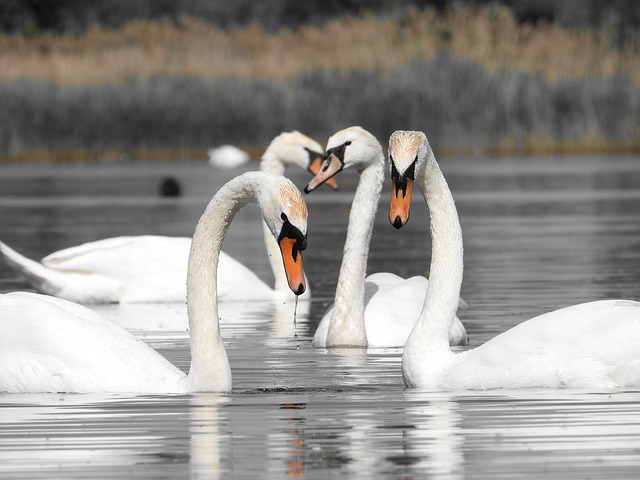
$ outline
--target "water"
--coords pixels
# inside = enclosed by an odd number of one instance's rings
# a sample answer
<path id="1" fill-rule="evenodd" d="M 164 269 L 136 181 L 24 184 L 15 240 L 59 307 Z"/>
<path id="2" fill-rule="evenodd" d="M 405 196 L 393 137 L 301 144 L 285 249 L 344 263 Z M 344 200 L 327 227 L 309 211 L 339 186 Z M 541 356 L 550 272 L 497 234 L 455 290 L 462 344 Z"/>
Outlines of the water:
<path id="1" fill-rule="evenodd" d="M 310 211 L 309 246 L 303 257 L 314 296 L 312 303 L 299 303 L 295 326 L 291 309 L 267 302 L 222 305 L 222 330 L 231 364 L 234 388 L 232 393 L 177 396 L 87 395 L 0 395 L 0 478 L 281 478 L 286 476 L 366 478 L 637 478 L 640 473 L 640 392 L 543 390 L 431 393 L 404 390 L 400 373 L 400 349 L 324 351 L 310 348 L 314 328 L 333 297 L 350 203 L 358 175 L 347 171 L 338 178 L 342 188 L 337 194 L 323 188 L 307 196 Z M 607 297 L 640 299 L 640 160 L 636 157 L 578 157 L 574 158 L 442 159 L 441 165 L 456 199 L 465 238 L 465 275 L 462 292 L 470 308 L 461 314 L 474 347 L 533 315 L 580 302 Z M 0 238 L 35 259 L 55 250 L 108 236 L 150 234 L 189 236 L 212 193 L 225 181 L 244 170 L 216 171 L 204 164 L 176 163 L 63 166 L 3 166 L 0 181 Z M 426 272 L 430 247 L 425 206 L 414 200 L 409 225 L 397 232 L 385 219 L 389 190 L 385 184 L 371 247 L 369 272 L 390 271 L 407 276 Z M 100 310 L 142 338 L 184 371 L 190 365 L 184 305 L 107 305 Z M 270 271 L 263 251 L 258 209 L 247 206 L 231 226 L 223 248 L 270 281 Z M 185 193 L 180 198 L 159 198 L 156 187 L 163 176 L 177 177 Z M 0 291 L 28 289 L 4 264 L 0 268 Z M 290 172 L 299 188 L 306 184 L 306 172 Z"/>

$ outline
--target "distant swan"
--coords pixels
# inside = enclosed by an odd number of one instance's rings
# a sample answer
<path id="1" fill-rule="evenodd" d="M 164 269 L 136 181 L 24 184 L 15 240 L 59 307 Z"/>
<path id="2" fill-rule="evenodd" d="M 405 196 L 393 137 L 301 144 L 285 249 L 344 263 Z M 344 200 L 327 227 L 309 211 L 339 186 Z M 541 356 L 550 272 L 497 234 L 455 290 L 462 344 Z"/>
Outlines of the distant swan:
<path id="1" fill-rule="evenodd" d="M 47 256 L 39 263 L 23 256 L 0 241 L 0 251 L 8 264 L 12 267 L 35 288 L 41 292 L 82 303 L 110 303 L 183 302 L 185 298 L 185 279 L 191 238 L 146 235 L 108 238 L 57 251 Z M 218 295 L 221 300 L 249 300 L 292 299 L 279 257 L 278 247 L 267 227 L 263 223 L 265 244 L 275 280 L 275 288 L 271 288 L 252 271 L 241 263 L 222 251 L 220 257 L 220 272 Z M 323 155 L 321 145 L 298 131 L 282 133 L 273 139 L 263 155 L 260 165 L 260 170 L 283 175 L 286 165 L 296 165 L 316 173 L 321 166 Z M 307 298 L 311 294 L 307 291 L 301 298 Z M 335 189 L 337 185 L 332 182 L 331 187 Z"/>
<path id="2" fill-rule="evenodd" d="M 377 273 L 365 278 L 369 246 L 384 176 L 385 160 L 381 145 L 374 136 L 360 127 L 350 127 L 336 133 L 329 138 L 327 145 L 327 159 L 322 169 L 306 187 L 305 192 L 311 191 L 343 169 L 354 168 L 361 174 L 352 205 L 342 261 L 333 305 L 324 315 L 314 335 L 313 346 L 318 347 L 399 347 L 403 346 L 420 313 L 421 306 L 428 281 L 423 277 L 402 278 L 392 273 Z M 454 345 L 464 345 L 468 343 L 466 331 L 457 318 L 451 329 L 450 341 Z"/>
<path id="3" fill-rule="evenodd" d="M 432 244 L 430 278 L 421 315 L 406 343 L 402 359 L 402 372 L 406 386 L 434 390 L 479 389 L 538 387 L 610 388 L 626 386 L 640 386 L 640 303 L 626 300 L 606 300 L 576 305 L 541 315 L 520 324 L 474 349 L 459 353 L 451 352 L 448 343 L 448 332 L 456 312 L 463 274 L 463 251 L 462 234 L 456 209 L 451 193 L 423 132 L 397 131 L 392 134 L 389 143 L 389 155 L 394 186 L 390 209 L 392 222 L 403 223 L 408 219 L 410 196 L 403 193 L 409 191 L 415 173 L 415 182 L 422 191 L 430 212 Z"/>
<path id="4" fill-rule="evenodd" d="M 208 149 L 209 162 L 211 166 L 219 168 L 229 169 L 237 167 L 247 163 L 250 159 L 248 153 L 233 145 L 223 145 L 219 147 Z"/>
<path id="5" fill-rule="evenodd" d="M 189 374 L 185 374 L 150 347 L 113 322 L 85 307 L 62 299 L 38 294 L 19 292 L 0 295 L 0 392 L 28 393 L 45 392 L 121 392 L 174 393 L 231 390 L 231 371 L 220 333 L 216 287 L 219 255 L 224 235 L 235 213 L 250 201 L 258 204 L 273 236 L 278 239 L 290 289 L 297 295 L 303 293 L 305 288 L 301 250 L 305 248 L 307 210 L 300 191 L 285 177 L 262 172 L 249 172 L 233 179 L 223 186 L 210 202 L 196 227 L 188 261 L 187 286 L 187 305 L 191 346 L 191 363 Z"/>

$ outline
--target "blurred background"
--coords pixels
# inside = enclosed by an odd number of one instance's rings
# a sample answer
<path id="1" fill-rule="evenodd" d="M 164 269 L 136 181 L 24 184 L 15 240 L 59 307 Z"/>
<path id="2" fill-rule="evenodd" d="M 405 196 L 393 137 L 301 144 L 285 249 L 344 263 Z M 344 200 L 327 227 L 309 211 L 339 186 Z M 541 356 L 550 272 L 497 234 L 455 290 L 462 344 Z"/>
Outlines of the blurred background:
<path id="1" fill-rule="evenodd" d="M 386 0 L 234 0 L 3 0 L 0 4 L 0 161 L 43 160 L 205 158 L 207 147 L 227 143 L 240 145 L 257 158 L 271 139 L 283 130 L 299 129 L 324 144 L 331 132 L 356 123 L 373 132 L 385 146 L 389 134 L 396 129 L 424 129 L 438 153 L 472 154 L 625 153 L 640 151 L 640 2 L 632 0 L 508 0 L 502 1 Z"/>

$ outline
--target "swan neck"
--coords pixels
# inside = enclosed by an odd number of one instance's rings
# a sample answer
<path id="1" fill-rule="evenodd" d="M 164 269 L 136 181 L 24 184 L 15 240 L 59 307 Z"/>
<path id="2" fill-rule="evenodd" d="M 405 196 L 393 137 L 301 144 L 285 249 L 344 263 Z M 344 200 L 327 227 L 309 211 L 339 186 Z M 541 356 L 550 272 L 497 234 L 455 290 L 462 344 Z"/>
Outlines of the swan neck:
<path id="1" fill-rule="evenodd" d="M 264 221 L 262 221 L 263 235 L 267 254 L 274 278 L 274 289 L 275 293 L 294 298 L 294 296 L 289 287 L 282 260 L 280 249 L 276 240 L 273 236 L 269 228 Z"/>
<path id="2" fill-rule="evenodd" d="M 260 161 L 259 168 L 262 171 L 271 173 L 279 175 L 284 175 L 286 167 L 278 155 L 275 154 L 268 148 L 263 155 Z"/>
<path id="3" fill-rule="evenodd" d="M 231 374 L 227 356 L 220 333 L 217 294 L 217 268 L 223 239 L 230 223 L 237 211 L 249 202 L 256 199 L 255 185 L 251 182 L 246 182 L 247 174 L 229 182 L 218 191 L 206 208 L 196 227 L 191 246 L 187 272 L 187 301 L 191 347 L 191 365 L 187 379 L 189 391 L 227 391 L 231 389 Z"/>
<path id="4" fill-rule="evenodd" d="M 328 331 L 327 340 L 327 346 L 367 346 L 364 316 L 364 290 L 367 262 L 371 237 L 384 177 L 384 157 L 381 151 L 379 161 L 372 163 L 360 172 L 360 177 L 350 212 L 347 232 L 334 302 L 334 308 Z"/>
<path id="5" fill-rule="evenodd" d="M 281 254 L 278 244 L 265 222 L 262 222 L 264 240 L 268 258 L 274 278 L 274 288 L 275 292 L 284 296 L 288 297 L 292 296 L 288 283 L 282 262 Z M 271 147 L 269 147 L 262 156 L 260 163 L 260 170 L 279 175 L 284 175 L 286 167 L 278 155 L 272 152 Z"/>
<path id="6" fill-rule="evenodd" d="M 432 246 L 432 252 L 429 276 L 429 282 L 420 318 L 407 343 L 409 350 L 415 345 L 427 345 L 433 349 L 439 348 L 449 350 L 449 333 L 458 307 L 463 271 L 463 252 L 462 233 L 454 200 L 446 181 L 430 149 L 425 167 L 418 174 L 418 182 L 427 203 L 430 215 L 430 230 Z"/>

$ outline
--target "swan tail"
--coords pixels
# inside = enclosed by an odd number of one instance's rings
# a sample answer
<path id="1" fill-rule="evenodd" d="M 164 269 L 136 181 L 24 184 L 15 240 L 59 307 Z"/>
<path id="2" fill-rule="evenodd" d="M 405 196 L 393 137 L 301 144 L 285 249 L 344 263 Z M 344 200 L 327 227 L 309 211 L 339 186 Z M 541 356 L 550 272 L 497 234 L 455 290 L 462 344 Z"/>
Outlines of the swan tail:
<path id="1" fill-rule="evenodd" d="M 6 263 L 17 272 L 19 276 L 40 292 L 72 301 L 90 303 L 115 301 L 112 294 L 120 287 L 111 280 L 98 275 L 66 272 L 60 272 L 45 266 L 20 254 L 0 240 L 0 251 Z M 99 298 L 94 295 L 87 296 L 86 291 L 96 290 L 91 288 L 95 283 L 103 288 L 95 291 L 101 292 Z"/>
<path id="2" fill-rule="evenodd" d="M 22 255 L 4 243 L 0 241 L 0 252 L 4 258 L 5 262 L 19 274 L 22 278 L 28 282 L 35 288 L 45 293 L 54 294 L 55 288 L 51 286 L 51 278 L 56 273 L 41 264 Z"/>

